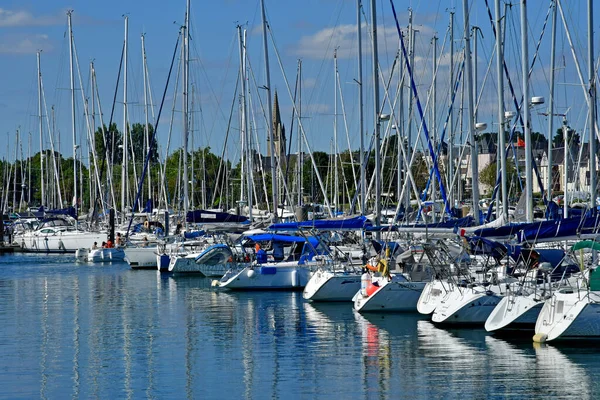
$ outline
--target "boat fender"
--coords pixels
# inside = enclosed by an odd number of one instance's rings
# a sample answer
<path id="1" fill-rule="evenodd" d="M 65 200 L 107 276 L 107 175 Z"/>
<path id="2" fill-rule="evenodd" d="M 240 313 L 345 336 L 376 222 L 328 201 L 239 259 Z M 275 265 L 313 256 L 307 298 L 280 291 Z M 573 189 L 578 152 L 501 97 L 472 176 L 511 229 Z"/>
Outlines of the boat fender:
<path id="1" fill-rule="evenodd" d="M 371 282 L 367 287 L 366 290 L 366 294 L 368 297 L 372 295 L 380 288 L 376 281 L 375 283 Z"/>
<path id="2" fill-rule="evenodd" d="M 366 272 L 361 275 L 361 293 L 363 296 L 367 296 L 366 291 L 367 287 L 371 284 L 372 278 L 371 280 L 371 275 L 367 272 Z"/>
<path id="3" fill-rule="evenodd" d="M 291 283 L 293 287 L 297 287 L 299 286 L 298 277 L 298 271 L 294 270 L 291 273 Z"/>
<path id="4" fill-rule="evenodd" d="M 220 284 L 219 280 L 214 280 L 211 282 L 211 286 L 214 287 L 219 287 L 220 285 Z"/>
<path id="5" fill-rule="evenodd" d="M 545 334 L 535 334 L 533 337 L 533 341 L 536 343 L 545 343 L 547 339 L 548 336 Z"/>
<path id="6" fill-rule="evenodd" d="M 249 269 L 247 272 L 247 277 L 251 279 L 255 278 L 256 274 L 257 273 L 253 270 L 255 269 Z"/>

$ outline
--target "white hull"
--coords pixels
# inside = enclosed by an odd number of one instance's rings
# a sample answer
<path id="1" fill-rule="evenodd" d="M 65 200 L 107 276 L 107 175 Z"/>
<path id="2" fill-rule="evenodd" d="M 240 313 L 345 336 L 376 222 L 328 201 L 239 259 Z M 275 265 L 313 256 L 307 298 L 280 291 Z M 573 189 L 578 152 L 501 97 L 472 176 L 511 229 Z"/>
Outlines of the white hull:
<path id="1" fill-rule="evenodd" d="M 133 268 L 143 268 L 147 269 L 152 268 L 157 268 L 157 260 L 156 256 L 157 252 L 155 246 L 151 247 L 128 247 L 124 248 L 125 254 L 125 261 Z"/>
<path id="2" fill-rule="evenodd" d="M 184 256 L 171 256 L 168 265 L 167 272 L 176 272 L 195 273 L 199 273 L 196 267 L 195 259 L 198 254 L 197 253 Z"/>
<path id="3" fill-rule="evenodd" d="M 74 253 L 77 249 L 84 248 L 89 248 L 93 247 L 94 243 L 100 244 L 108 238 L 106 232 L 89 232 L 70 230 L 69 231 L 50 233 L 52 234 L 45 234 L 38 231 L 24 233 L 21 237 L 15 238 L 24 250 L 31 252 L 70 252 Z"/>
<path id="4" fill-rule="evenodd" d="M 77 250 L 75 254 L 76 256 L 76 260 L 87 262 L 99 263 L 106 262 L 117 262 L 124 261 L 125 254 L 122 248 L 109 248 L 91 249 L 83 248 Z"/>
<path id="5" fill-rule="evenodd" d="M 446 282 L 437 279 L 427 283 L 422 292 L 417 303 L 417 311 L 422 314 L 427 315 L 432 314 L 447 294 L 451 291 L 455 289 L 454 283 Z"/>
<path id="6" fill-rule="evenodd" d="M 371 312 L 375 311 L 396 312 L 417 312 L 417 303 L 427 282 L 412 282 L 408 281 L 403 277 L 394 276 L 393 280 L 388 282 L 387 278 L 381 278 L 377 280 L 380 286 L 378 290 L 369 296 L 365 295 L 359 291 L 354 298 L 354 309 L 360 312 Z"/>
<path id="7" fill-rule="evenodd" d="M 545 301 L 536 323 L 535 328 L 535 336 L 544 339 L 541 341 L 564 340 L 578 340 L 600 339 L 600 292 L 574 291 L 562 289 L 554 294 L 551 298 Z"/>
<path id="8" fill-rule="evenodd" d="M 172 256 L 169 263 L 168 272 L 177 273 L 197 273 L 202 274 L 207 277 L 221 277 L 231 268 L 242 268 L 248 264 L 243 264 L 229 263 L 212 265 L 206 264 L 200 264 L 196 263 L 197 252 L 193 254 L 190 254 L 184 257 L 180 256 Z"/>
<path id="9" fill-rule="evenodd" d="M 225 274 L 230 268 L 233 265 L 237 268 L 245 267 L 249 265 L 248 263 L 243 264 L 219 264 L 215 265 L 203 264 L 197 264 L 196 262 L 196 267 L 200 273 L 207 277 L 215 277 L 222 278 Z"/>
<path id="10" fill-rule="evenodd" d="M 466 289 L 450 291 L 435 310 L 432 316 L 432 322 L 440 324 L 457 325 L 478 325 L 483 326 L 493 310 L 498 304 L 502 297 L 492 292 L 480 287 Z"/>
<path id="11" fill-rule="evenodd" d="M 237 290 L 273 290 L 277 289 L 290 290 L 301 290 L 306 286 L 311 274 L 309 267 L 305 265 L 300 265 L 296 262 L 282 262 L 278 263 L 269 263 L 261 265 L 255 265 L 246 267 L 241 270 L 237 269 L 231 269 L 223 276 L 219 282 L 219 287 Z"/>
<path id="12" fill-rule="evenodd" d="M 320 301 L 351 301 L 353 297 L 360 288 L 361 284 L 361 275 L 353 272 L 334 272 L 327 270 L 318 269 L 311 277 L 303 291 L 303 296 L 305 300 Z"/>
<path id="13" fill-rule="evenodd" d="M 488 318 L 485 323 L 485 329 L 490 332 L 502 330 L 529 330 L 533 331 L 539 314 L 544 303 L 536 299 L 534 295 L 529 296 L 509 294 L 501 299 Z"/>

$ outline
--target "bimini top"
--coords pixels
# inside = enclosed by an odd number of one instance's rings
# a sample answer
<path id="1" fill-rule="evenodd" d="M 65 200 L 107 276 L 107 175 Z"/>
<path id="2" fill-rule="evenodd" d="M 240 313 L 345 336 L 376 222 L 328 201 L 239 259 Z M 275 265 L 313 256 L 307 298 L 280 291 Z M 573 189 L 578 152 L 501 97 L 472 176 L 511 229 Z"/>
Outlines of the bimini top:
<path id="1" fill-rule="evenodd" d="M 358 216 L 346 218 L 334 219 L 312 220 L 299 222 L 279 223 L 273 224 L 267 229 L 275 231 L 293 231 L 305 228 L 310 228 L 318 230 L 353 230 L 362 229 L 373 224 L 364 216 Z"/>
<path id="2" fill-rule="evenodd" d="M 316 246 L 318 243 L 318 239 L 314 237 L 307 237 L 307 238 L 300 236 L 282 235 L 270 233 L 265 233 L 261 234 L 247 236 L 248 241 L 246 242 L 245 246 L 251 245 L 257 242 L 265 242 L 270 241 L 284 243 L 303 243 L 308 241 L 311 245 Z"/>

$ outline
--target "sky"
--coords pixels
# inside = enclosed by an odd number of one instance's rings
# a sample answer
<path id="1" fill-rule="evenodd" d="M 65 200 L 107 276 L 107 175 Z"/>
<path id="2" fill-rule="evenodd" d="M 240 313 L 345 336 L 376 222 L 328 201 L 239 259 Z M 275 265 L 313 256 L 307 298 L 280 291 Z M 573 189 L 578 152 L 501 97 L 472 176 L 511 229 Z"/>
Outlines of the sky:
<path id="1" fill-rule="evenodd" d="M 89 64 L 94 61 L 104 123 L 110 119 L 124 37 L 124 15 L 128 15 L 128 111 L 130 123 L 144 122 L 143 68 L 140 37 L 144 33 L 154 115 L 149 121 L 156 120 L 180 26 L 184 24 L 185 1 L 137 0 L 70 1 L 4 0 L 0 3 L 0 135 L 5 135 L 5 145 L 0 150 L 0 157 L 14 161 L 17 130 L 22 135 L 18 158 L 37 153 L 40 148 L 38 109 L 36 51 L 41 50 L 41 66 L 45 97 L 43 147 L 50 148 L 48 127 L 53 106 L 56 130 L 55 144 L 68 158 L 72 154 L 71 105 L 69 85 L 69 46 L 67 33 L 67 10 L 72 10 L 73 34 L 79 71 L 75 73 L 76 89 L 76 141 L 85 147 L 86 131 L 82 95 L 90 99 Z M 356 0 L 322 0 L 284 1 L 264 0 L 271 33 L 268 38 L 271 89 L 277 92 L 288 137 L 293 125 L 292 152 L 296 152 L 297 120 L 292 123 L 293 95 L 297 93 L 304 131 L 311 150 L 331 151 L 336 136 L 338 151 L 359 147 L 357 42 L 356 37 Z M 193 88 L 193 147 L 210 146 L 215 153 L 221 153 L 227 137 L 226 156 L 233 160 L 239 158 L 239 93 L 236 89 L 240 61 L 237 26 L 247 30 L 247 48 L 251 75 L 248 80 L 250 115 L 261 150 L 265 152 L 265 86 L 266 82 L 259 0 L 224 0 L 203 2 L 191 0 L 191 48 L 190 71 Z M 408 26 L 408 10 L 412 9 L 416 31 L 414 77 L 429 126 L 436 125 L 438 136 L 444 124 L 449 104 L 449 18 L 454 13 L 454 66 L 458 70 L 464 41 L 462 1 L 393 1 L 403 30 Z M 497 105 L 494 39 L 484 0 L 469 3 L 471 24 L 481 28 L 477 38 L 477 59 L 478 121 L 486 122 L 489 130 L 496 130 Z M 569 125 L 580 131 L 586 129 L 587 109 L 576 67 L 560 14 L 558 20 L 555 113 L 566 113 Z M 377 0 L 379 62 L 381 70 L 381 96 L 384 112 L 391 113 L 384 88 L 389 81 L 390 99 L 394 99 L 399 76 L 398 69 L 392 67 L 398 48 L 398 36 L 389 1 Z M 175 88 L 176 76 L 172 74 L 157 132 L 161 153 L 181 147 L 182 139 L 181 88 Z M 365 142 L 369 140 L 374 124 L 370 2 L 363 2 L 363 77 L 365 128 Z M 522 94 L 520 7 L 507 5 L 505 55 L 517 97 Z M 563 9 L 585 83 L 587 79 L 587 6 L 583 0 L 565 2 Z M 530 95 L 549 98 L 551 22 L 548 22 L 530 80 Z M 529 31 L 529 61 L 533 59 L 550 1 L 530 0 L 528 4 Z M 430 89 L 433 79 L 432 40 L 434 35 L 438 36 L 435 125 L 431 117 Z M 532 109 L 533 129 L 546 133 L 548 125 L 547 104 Z M 121 128 L 123 122 L 123 82 L 118 87 L 113 119 Z M 295 90 L 299 59 L 302 63 L 301 95 Z M 596 18 L 594 25 L 595 60 L 600 48 Z M 337 51 L 339 88 L 334 77 L 333 50 Z M 504 97 L 507 110 L 513 104 L 507 85 Z M 464 143 L 464 128 L 455 138 L 456 144 Z M 559 116 L 554 123 L 555 130 L 560 123 Z M 488 0 L 494 14 L 494 1 Z M 334 136 L 334 119 L 338 124 Z"/>

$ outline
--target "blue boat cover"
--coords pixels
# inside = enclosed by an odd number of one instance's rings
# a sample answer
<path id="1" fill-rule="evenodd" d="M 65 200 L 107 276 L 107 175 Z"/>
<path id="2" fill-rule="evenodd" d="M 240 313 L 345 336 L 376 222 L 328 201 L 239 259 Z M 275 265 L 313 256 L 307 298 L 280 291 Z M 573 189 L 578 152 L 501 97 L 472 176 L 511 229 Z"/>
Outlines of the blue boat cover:
<path id="1" fill-rule="evenodd" d="M 279 223 L 273 224 L 267 229 L 277 231 L 291 231 L 298 230 L 302 228 L 312 228 L 318 230 L 355 230 L 364 228 L 371 225 L 371 222 L 364 216 L 353 217 L 340 219 L 334 219 L 312 220 L 299 222 Z"/>
<path id="2" fill-rule="evenodd" d="M 483 237 L 475 236 L 467 239 L 469 246 L 471 254 L 482 254 L 489 255 L 497 259 L 503 258 L 507 253 L 507 249 L 505 245 L 499 242 L 493 241 Z"/>
<path id="3" fill-rule="evenodd" d="M 39 207 L 39 211 L 43 211 L 47 214 L 51 214 L 68 215 L 74 218 L 77 218 L 77 215 L 75 207 L 71 206 L 66 208 L 60 209 L 48 210 L 44 210 L 43 206 Z"/>
<path id="4" fill-rule="evenodd" d="M 454 228 L 455 232 L 459 228 L 464 227 L 468 227 L 473 225 L 474 220 L 472 216 L 468 216 L 468 217 L 449 219 L 445 221 L 436 223 L 428 224 L 393 225 L 368 226 L 367 225 L 366 230 L 371 232 L 384 231 L 397 231 L 398 229 L 415 228 Z"/>
<path id="5" fill-rule="evenodd" d="M 205 235 L 206 232 L 203 230 L 199 230 L 195 231 L 189 232 L 184 232 L 184 238 L 187 239 L 192 239 L 200 237 Z"/>
<path id="6" fill-rule="evenodd" d="M 565 237 L 596 232 L 599 222 L 597 217 L 591 216 L 586 218 L 576 217 L 569 218 L 553 221 L 548 221 L 536 222 L 528 224 L 519 232 L 519 242 L 534 242 L 541 239 L 548 239 Z"/>
<path id="7" fill-rule="evenodd" d="M 264 233 L 262 234 L 250 235 L 246 237 L 253 242 L 264 242 L 269 241 L 287 243 L 303 243 L 307 241 L 312 245 L 315 246 L 319 243 L 318 239 L 314 237 L 305 238 L 301 236 L 281 235 L 270 233 Z"/>
<path id="8" fill-rule="evenodd" d="M 186 222 L 191 223 L 249 223 L 248 218 L 244 216 L 236 215 L 227 213 L 204 210 L 195 210 L 193 211 L 189 211 L 186 216 Z"/>

